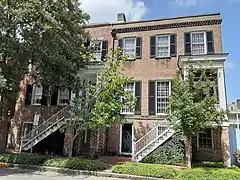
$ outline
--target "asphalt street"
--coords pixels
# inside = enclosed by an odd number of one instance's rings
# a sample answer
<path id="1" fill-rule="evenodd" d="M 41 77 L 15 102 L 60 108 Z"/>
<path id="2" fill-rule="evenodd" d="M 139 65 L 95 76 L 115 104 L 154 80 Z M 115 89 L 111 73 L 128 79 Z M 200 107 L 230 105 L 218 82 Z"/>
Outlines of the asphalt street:
<path id="1" fill-rule="evenodd" d="M 53 172 L 40 172 L 32 170 L 14 169 L 10 169 L 0 168 L 0 180 L 120 180 L 120 179 L 116 178 L 104 177 L 86 176 L 85 175 L 71 176 L 57 173 Z M 127 179 L 126 179 L 125 180 L 129 180 Z M 121 180 L 124 180 L 122 179 Z"/>

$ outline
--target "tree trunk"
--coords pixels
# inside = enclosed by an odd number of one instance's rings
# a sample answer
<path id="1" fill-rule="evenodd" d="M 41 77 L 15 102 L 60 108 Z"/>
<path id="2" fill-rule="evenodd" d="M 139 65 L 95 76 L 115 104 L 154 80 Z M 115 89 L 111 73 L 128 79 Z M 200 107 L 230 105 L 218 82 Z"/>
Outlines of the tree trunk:
<path id="1" fill-rule="evenodd" d="M 74 134 L 72 131 L 71 135 L 68 147 L 68 157 L 71 158 L 72 158 L 73 150 L 74 141 L 76 138 L 78 134 L 77 132 L 74 136 Z"/>
<path id="2" fill-rule="evenodd" d="M 187 137 L 186 140 L 186 144 L 185 142 L 186 148 L 185 146 L 186 152 L 186 157 L 187 167 L 190 168 L 192 167 L 192 137 Z"/>

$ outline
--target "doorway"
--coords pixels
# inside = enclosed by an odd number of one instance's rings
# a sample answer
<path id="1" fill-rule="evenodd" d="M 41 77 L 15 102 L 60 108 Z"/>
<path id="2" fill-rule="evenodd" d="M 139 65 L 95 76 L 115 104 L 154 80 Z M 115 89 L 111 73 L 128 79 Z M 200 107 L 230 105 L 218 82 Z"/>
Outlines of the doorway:
<path id="1" fill-rule="evenodd" d="M 131 155 L 132 153 L 132 136 L 133 138 L 132 131 L 133 133 L 132 128 L 133 124 L 131 123 L 126 123 L 122 125 L 120 129 L 120 154 L 125 155 Z"/>

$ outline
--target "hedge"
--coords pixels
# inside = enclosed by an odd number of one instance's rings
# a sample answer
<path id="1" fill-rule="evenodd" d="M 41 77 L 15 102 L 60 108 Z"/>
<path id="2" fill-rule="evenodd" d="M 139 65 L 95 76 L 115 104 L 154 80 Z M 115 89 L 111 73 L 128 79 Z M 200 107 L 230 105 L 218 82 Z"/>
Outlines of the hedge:
<path id="1" fill-rule="evenodd" d="M 183 141 L 181 137 L 181 135 L 175 134 L 167 141 L 161 146 L 159 147 L 147 156 L 140 162 L 144 163 L 161 164 L 176 165 L 185 165 L 185 146 Z"/>
<path id="2" fill-rule="evenodd" d="M 113 165 L 112 172 L 117 173 L 123 174 L 127 174 L 141 176 L 155 177 L 159 178 L 170 179 L 175 177 L 176 175 L 176 173 L 172 168 L 164 166 L 165 165 L 156 164 L 138 163 L 134 163 L 127 162 L 123 163 L 120 163 L 114 166 Z"/>
<path id="3" fill-rule="evenodd" d="M 0 162 L 12 163 L 17 164 L 33 165 L 42 166 L 47 166 L 52 167 L 65 168 L 79 170 L 102 171 L 101 170 L 108 168 L 108 165 L 102 162 L 96 160 L 92 160 L 77 158 L 56 158 L 52 157 L 27 154 L 0 154 Z"/>
<path id="4" fill-rule="evenodd" d="M 240 170 L 236 168 L 229 169 L 219 168 L 192 168 L 194 169 L 189 169 L 182 171 L 179 172 L 179 174 L 176 179 L 181 180 L 239 180 L 240 178 Z"/>

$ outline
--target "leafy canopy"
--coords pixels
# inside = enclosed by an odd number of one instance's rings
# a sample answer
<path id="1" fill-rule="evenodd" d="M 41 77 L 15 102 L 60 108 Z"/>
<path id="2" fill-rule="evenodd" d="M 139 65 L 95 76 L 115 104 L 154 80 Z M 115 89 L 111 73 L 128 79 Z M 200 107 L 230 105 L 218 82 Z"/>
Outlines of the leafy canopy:
<path id="1" fill-rule="evenodd" d="M 168 118 L 174 125 L 175 130 L 182 132 L 186 137 L 192 137 L 204 129 L 211 127 L 214 123 L 218 124 L 225 120 L 226 111 L 216 108 L 216 105 L 219 104 L 217 90 L 216 92 L 218 76 L 213 70 L 201 68 L 201 63 L 200 68 L 194 69 L 192 65 L 189 66 L 188 73 L 183 81 L 179 74 L 174 78 L 172 85 L 172 90 L 169 102 L 168 111 Z"/>

